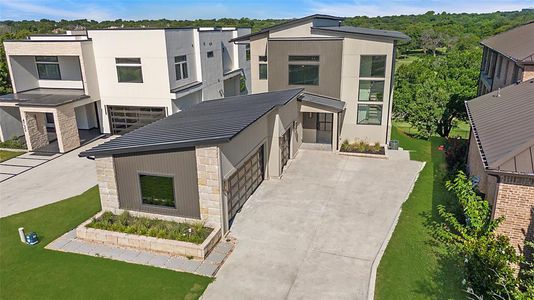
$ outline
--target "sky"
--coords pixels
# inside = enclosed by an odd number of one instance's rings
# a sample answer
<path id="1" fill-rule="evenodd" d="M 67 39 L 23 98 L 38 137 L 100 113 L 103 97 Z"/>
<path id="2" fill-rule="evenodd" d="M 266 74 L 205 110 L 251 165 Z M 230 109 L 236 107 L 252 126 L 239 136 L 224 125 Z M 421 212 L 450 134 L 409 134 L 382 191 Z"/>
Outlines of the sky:
<path id="1" fill-rule="evenodd" d="M 153 0 L 149 1 L 129 0 L 56 0 L 52 1 L 36 0 L 32 1 L 22 0 L 0 0 L 0 20 L 29 20 L 50 19 L 54 20 L 67 19 L 91 19 L 99 21 L 121 19 L 129 20 L 150 19 L 188 19 L 239 18 L 243 17 L 263 19 L 268 18 L 294 18 L 317 13 L 341 16 L 360 16 L 365 15 L 369 17 L 408 14 L 420 14 L 432 10 L 436 12 L 460 12 L 477 13 L 520 10 L 524 8 L 534 8 L 534 0 L 432 0 L 421 1 L 407 0 L 386 1 L 382 0 L 340 0 L 336 1 L 314 0 L 233 0 L 185 0 Z"/>

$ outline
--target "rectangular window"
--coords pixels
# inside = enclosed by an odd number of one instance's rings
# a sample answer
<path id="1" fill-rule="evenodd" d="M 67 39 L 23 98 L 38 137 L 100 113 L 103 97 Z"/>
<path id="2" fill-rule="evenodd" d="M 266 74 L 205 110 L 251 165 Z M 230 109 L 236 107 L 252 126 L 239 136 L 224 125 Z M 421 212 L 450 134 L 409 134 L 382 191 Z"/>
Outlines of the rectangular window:
<path id="1" fill-rule="evenodd" d="M 57 56 L 36 56 L 35 58 L 39 79 L 48 80 L 61 80 L 60 69 Z"/>
<path id="2" fill-rule="evenodd" d="M 251 57 L 251 55 L 250 44 L 246 44 L 245 49 L 245 51 L 246 61 L 250 61 Z"/>
<path id="3" fill-rule="evenodd" d="M 214 52 L 212 51 L 208 51 L 207 53 L 207 57 L 210 58 L 212 58 L 214 56 Z"/>
<path id="4" fill-rule="evenodd" d="M 372 77 L 383 78 L 385 77 L 386 55 L 362 55 L 360 62 L 360 77 Z"/>
<path id="5" fill-rule="evenodd" d="M 118 82 L 123 83 L 142 83 L 143 81 L 141 62 L 141 58 L 115 58 L 117 71 Z"/>
<path id="6" fill-rule="evenodd" d="M 370 125 L 381 125 L 382 113 L 382 105 L 368 104 L 358 104 L 357 120 L 357 124 Z"/>
<path id="7" fill-rule="evenodd" d="M 359 80 L 359 96 L 358 101 L 383 101 L 384 91 L 384 80 Z"/>
<path id="8" fill-rule="evenodd" d="M 304 61 L 315 62 L 319 62 L 319 56 L 312 56 L 294 55 L 290 55 L 288 59 L 290 61 Z"/>
<path id="9" fill-rule="evenodd" d="M 177 56 L 174 58 L 175 64 L 175 70 L 176 80 L 179 80 L 188 78 L 188 70 L 187 59 L 186 55 L 181 55 L 183 56 Z"/>
<path id="10" fill-rule="evenodd" d="M 262 62 L 267 62 L 267 56 L 259 56 L 259 61 Z"/>
<path id="11" fill-rule="evenodd" d="M 141 195 L 142 203 L 145 204 L 169 207 L 175 207 L 175 201 L 173 177 L 169 176 L 157 176 L 140 174 L 139 176 Z"/>
<path id="12" fill-rule="evenodd" d="M 289 64 L 289 85 L 319 85 L 319 65 L 311 64 L 313 65 L 303 64 L 298 65 L 294 64 Z"/>
<path id="13" fill-rule="evenodd" d="M 267 70 L 267 64 L 265 63 L 260 63 L 259 66 L 259 79 L 262 80 L 267 79 L 268 75 Z"/>

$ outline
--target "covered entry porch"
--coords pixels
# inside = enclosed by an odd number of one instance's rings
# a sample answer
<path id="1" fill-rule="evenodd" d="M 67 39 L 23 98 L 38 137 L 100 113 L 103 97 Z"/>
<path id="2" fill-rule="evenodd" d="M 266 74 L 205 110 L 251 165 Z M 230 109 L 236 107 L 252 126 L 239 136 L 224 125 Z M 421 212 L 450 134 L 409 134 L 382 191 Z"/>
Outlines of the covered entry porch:
<path id="1" fill-rule="evenodd" d="M 339 123 L 340 115 L 344 109 L 345 103 L 337 99 L 320 95 L 304 92 L 300 98 L 301 104 L 300 109 L 302 121 L 302 147 L 307 148 L 326 150 L 337 151 L 339 142 L 339 134 L 340 130 Z"/>
<path id="2" fill-rule="evenodd" d="M 65 153 L 80 146 L 84 142 L 92 140 L 100 135 L 97 109 L 93 100 L 81 90 L 77 89 L 37 89 L 0 96 L 0 109 L 4 112 L 9 112 L 10 118 L 0 119 L 0 127 L 3 133 L 3 141 L 23 135 L 29 151 Z"/>

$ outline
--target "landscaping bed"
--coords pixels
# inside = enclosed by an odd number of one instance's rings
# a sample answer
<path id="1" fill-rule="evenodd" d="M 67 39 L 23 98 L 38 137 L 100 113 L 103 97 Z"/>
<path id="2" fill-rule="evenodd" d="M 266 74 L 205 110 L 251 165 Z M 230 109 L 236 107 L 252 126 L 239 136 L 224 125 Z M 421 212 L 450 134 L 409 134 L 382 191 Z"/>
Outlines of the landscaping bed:
<path id="1" fill-rule="evenodd" d="M 358 141 L 350 143 L 347 139 L 340 145 L 340 154 L 367 157 L 381 158 L 383 159 L 387 158 L 386 152 L 386 148 L 377 143 L 371 145 L 364 141 Z"/>
<path id="2" fill-rule="evenodd" d="M 167 254 L 184 256 L 192 258 L 204 259 L 214 247 L 221 237 L 220 229 L 206 227 L 201 223 L 192 224 L 186 223 L 182 223 L 131 216 L 126 212 L 120 215 L 116 215 L 110 212 L 101 212 L 94 217 L 81 224 L 76 230 L 77 237 L 81 239 L 96 242 L 143 250 L 158 252 Z"/>
<path id="3" fill-rule="evenodd" d="M 3 142 L 0 142 L 0 148 L 6 149 L 21 150 L 27 150 L 26 142 L 25 141 L 24 136 L 20 137 L 18 137 L 7 140 Z"/>

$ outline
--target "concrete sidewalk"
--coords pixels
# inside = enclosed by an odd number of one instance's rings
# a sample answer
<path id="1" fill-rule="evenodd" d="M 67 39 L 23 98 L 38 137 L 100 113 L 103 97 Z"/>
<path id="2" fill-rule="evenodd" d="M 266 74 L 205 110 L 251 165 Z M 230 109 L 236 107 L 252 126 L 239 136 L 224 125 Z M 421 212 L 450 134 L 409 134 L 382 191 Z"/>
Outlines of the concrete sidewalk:
<path id="1" fill-rule="evenodd" d="M 325 151 L 301 150 L 281 180 L 269 180 L 264 182 L 247 202 L 236 218 L 230 233 L 237 241 L 234 251 L 220 270 L 214 283 L 210 284 L 202 299 L 367 299 L 373 264 L 383 244 L 387 242 L 388 235 L 422 165 L 418 162 L 408 160 L 406 155 L 393 155 L 391 160 L 385 160 L 344 156 Z"/>
<path id="2" fill-rule="evenodd" d="M 96 175 L 95 162 L 86 158 L 79 158 L 77 154 L 84 150 L 95 146 L 107 140 L 108 139 L 99 139 L 89 144 L 41 164 L 35 166 L 18 175 L 1 182 L 0 185 L 0 217 L 4 217 L 52 203 L 80 194 L 93 186 L 97 184 Z M 32 157 L 31 152 L 24 156 Z M 11 163 L 17 161 L 7 160 Z"/>

